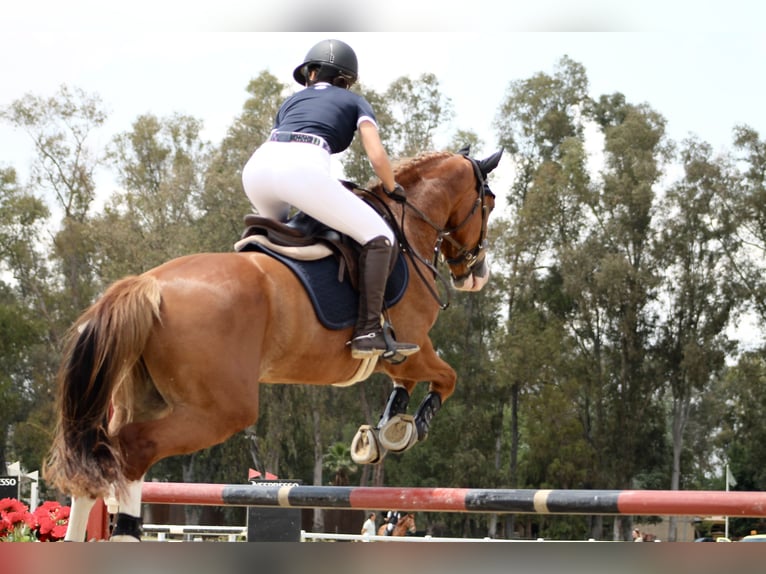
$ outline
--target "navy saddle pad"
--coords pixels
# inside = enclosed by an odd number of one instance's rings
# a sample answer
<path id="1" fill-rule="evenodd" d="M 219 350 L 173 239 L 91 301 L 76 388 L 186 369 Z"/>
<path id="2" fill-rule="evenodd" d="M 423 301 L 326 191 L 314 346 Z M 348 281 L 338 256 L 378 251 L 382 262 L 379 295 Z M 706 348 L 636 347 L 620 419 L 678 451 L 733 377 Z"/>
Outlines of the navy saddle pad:
<path id="1" fill-rule="evenodd" d="M 252 244 L 247 248 L 268 254 L 288 266 L 300 280 L 312 301 L 317 317 L 323 325 L 329 329 L 338 330 L 353 326 L 356 322 L 358 312 L 359 294 L 346 276 L 342 282 L 338 281 L 339 263 L 333 255 L 318 260 L 310 261 L 296 260 L 275 252 L 260 244 Z M 393 271 L 389 277 L 384 297 L 384 308 L 391 307 L 401 299 L 408 285 L 409 273 L 404 257 L 400 252 Z"/>

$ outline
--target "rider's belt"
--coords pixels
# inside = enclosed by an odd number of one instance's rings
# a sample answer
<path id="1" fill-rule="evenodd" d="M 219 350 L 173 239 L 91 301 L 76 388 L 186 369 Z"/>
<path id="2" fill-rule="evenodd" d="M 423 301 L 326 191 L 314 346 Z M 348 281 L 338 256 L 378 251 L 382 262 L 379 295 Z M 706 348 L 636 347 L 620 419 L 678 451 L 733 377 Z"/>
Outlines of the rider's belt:
<path id="1" fill-rule="evenodd" d="M 329 153 L 332 153 L 329 144 L 322 137 L 312 134 L 297 132 L 284 132 L 276 131 L 271 133 L 268 141 L 290 142 L 310 143 L 321 147 Z"/>

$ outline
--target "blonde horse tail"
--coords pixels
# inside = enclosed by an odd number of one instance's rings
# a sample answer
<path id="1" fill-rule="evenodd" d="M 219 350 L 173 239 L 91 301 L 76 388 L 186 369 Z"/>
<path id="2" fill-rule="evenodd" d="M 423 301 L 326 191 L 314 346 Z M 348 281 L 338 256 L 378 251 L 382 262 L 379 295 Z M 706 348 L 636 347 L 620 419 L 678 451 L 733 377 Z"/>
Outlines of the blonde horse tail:
<path id="1" fill-rule="evenodd" d="M 129 276 L 114 283 L 93 306 L 86 310 L 70 331 L 57 380 L 57 408 L 58 418 L 53 442 L 44 470 L 45 479 L 64 493 L 95 498 L 107 496 L 111 485 L 119 491 L 126 485 L 123 470 L 124 463 L 115 428 L 110 433 L 109 424 L 113 397 L 120 389 L 122 397 L 130 397 L 130 386 L 149 336 L 159 318 L 161 296 L 159 283 L 152 275 Z"/>

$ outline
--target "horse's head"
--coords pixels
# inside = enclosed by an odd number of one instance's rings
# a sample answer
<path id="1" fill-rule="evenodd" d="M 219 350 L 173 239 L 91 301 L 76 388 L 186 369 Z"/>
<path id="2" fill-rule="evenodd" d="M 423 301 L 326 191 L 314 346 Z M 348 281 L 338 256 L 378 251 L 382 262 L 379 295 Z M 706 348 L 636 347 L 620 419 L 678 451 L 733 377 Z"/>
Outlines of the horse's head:
<path id="1" fill-rule="evenodd" d="M 406 528 L 407 532 L 414 534 L 416 531 L 415 515 L 411 513 L 409 513 L 399 520 Z"/>
<path id="2" fill-rule="evenodd" d="M 436 268 L 437 258 L 441 257 L 449 268 L 451 282 L 455 289 L 466 291 L 479 291 L 489 280 L 489 265 L 486 258 L 488 218 L 495 205 L 495 196 L 488 186 L 487 175 L 496 168 L 503 153 L 502 149 L 481 161 L 469 157 L 469 148 L 463 148 L 458 153 L 440 152 L 422 155 L 401 164 L 395 173 L 397 180 L 408 190 L 401 217 L 400 234 L 403 250 L 418 259 L 420 263 L 431 269 L 438 280 L 443 280 Z M 424 224 L 427 234 L 421 234 L 408 226 L 405 233 L 404 218 L 405 213 L 410 213 Z M 434 259 L 431 263 L 411 247 L 413 243 L 419 246 L 420 254 L 426 248 L 432 248 Z M 426 247 L 428 239 L 432 232 L 436 233 L 435 242 Z M 448 304 L 440 300 L 436 291 L 431 291 L 442 307 L 446 308 Z"/>
<path id="3" fill-rule="evenodd" d="M 488 223 L 489 215 L 495 204 L 495 194 L 490 190 L 487 180 L 488 174 L 497 167 L 503 151 L 502 149 L 482 160 L 475 160 L 469 156 L 469 148 L 463 148 L 458 153 L 467 159 L 472 168 L 473 176 L 463 190 L 459 190 L 460 196 L 448 220 L 447 227 L 440 235 L 444 240 L 441 245 L 442 254 L 450 270 L 451 280 L 455 289 L 465 291 L 479 291 L 487 283 L 490 273 L 489 264 L 486 258 Z"/>

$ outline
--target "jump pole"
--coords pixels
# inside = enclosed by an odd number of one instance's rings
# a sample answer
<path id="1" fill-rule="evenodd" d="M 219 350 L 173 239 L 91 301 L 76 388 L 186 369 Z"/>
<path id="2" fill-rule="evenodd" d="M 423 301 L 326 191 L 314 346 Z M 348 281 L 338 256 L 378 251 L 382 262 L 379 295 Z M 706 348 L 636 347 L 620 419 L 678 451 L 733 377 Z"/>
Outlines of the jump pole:
<path id="1" fill-rule="evenodd" d="M 223 506 L 249 506 L 299 508 L 374 509 L 431 512 L 532 514 L 547 514 L 700 516 L 719 515 L 738 517 L 766 517 L 766 492 L 715 491 L 624 490 L 475 489 L 465 488 L 385 487 L 340 487 L 285 484 L 251 485 L 147 482 L 143 486 L 143 502 L 154 503 Z"/>

